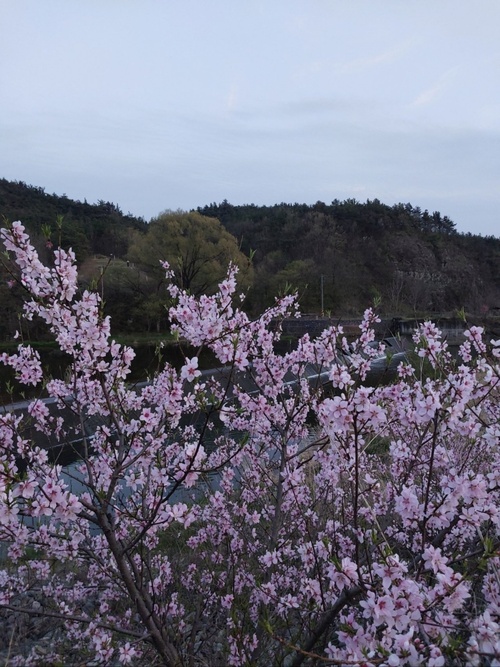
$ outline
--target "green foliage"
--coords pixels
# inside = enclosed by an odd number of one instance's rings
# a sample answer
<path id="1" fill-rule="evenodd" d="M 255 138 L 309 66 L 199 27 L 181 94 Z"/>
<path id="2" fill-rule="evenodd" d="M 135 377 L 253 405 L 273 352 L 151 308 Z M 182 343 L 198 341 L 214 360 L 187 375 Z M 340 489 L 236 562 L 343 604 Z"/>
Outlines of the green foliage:
<path id="1" fill-rule="evenodd" d="M 302 308 L 308 312 L 319 312 L 319 276 L 324 276 L 324 310 L 344 315 L 360 313 L 376 294 L 385 315 L 448 312 L 463 307 L 470 313 L 485 313 L 491 308 L 500 306 L 500 239 L 458 234 L 452 221 L 438 212 L 429 213 L 409 204 L 386 205 L 375 199 L 363 203 L 350 199 L 344 201 L 334 200 L 330 205 L 318 201 L 315 205 L 281 203 L 274 206 L 233 206 L 226 201 L 197 209 L 204 215 L 217 217 L 227 229 L 238 238 L 245 252 L 254 251 L 255 280 L 251 304 L 257 312 L 267 305 L 280 277 L 290 272 L 293 276 L 291 283 L 299 287 Z M 297 262 L 302 262 L 303 274 L 297 275 Z M 307 284 L 307 291 L 300 290 Z"/>
<path id="2" fill-rule="evenodd" d="M 481 316 L 500 306 L 500 239 L 457 233 L 453 222 L 446 216 L 404 203 L 388 206 L 375 199 L 362 203 L 352 199 L 327 203 L 232 206 L 227 200 L 188 212 L 164 212 L 147 224 L 143 219 L 123 214 L 118 206 L 104 200 L 92 205 L 45 192 L 43 188 L 0 179 L 0 216 L 5 221 L 23 220 L 44 263 L 50 262 L 52 246 L 73 247 L 87 286 L 104 287 L 105 313 L 113 315 L 115 328 L 122 331 L 164 330 L 168 323 L 164 306 L 168 301 L 159 260 L 168 260 L 179 284 L 195 294 L 210 293 L 224 275 L 230 259 L 240 266 L 239 282 L 243 290 L 249 289 L 245 307 L 255 315 L 273 302 L 275 295 L 286 287 L 299 292 L 302 311 L 312 313 L 329 312 L 334 316 L 357 316 L 375 297 L 382 315 L 409 317 L 424 314 L 460 312 Z M 0 338 L 8 338 L 15 330 L 18 322 L 12 314 L 22 306 L 22 288 L 7 289 L 8 268 L 0 268 Z M 43 335 L 36 322 L 29 329 L 36 339 Z M 100 257 L 109 263 L 102 278 Z"/>
<path id="3" fill-rule="evenodd" d="M 243 290 L 250 285 L 252 280 L 252 268 L 249 260 L 240 250 L 236 238 L 223 227 L 218 220 L 204 216 L 196 212 L 166 212 L 151 221 L 145 235 L 136 235 L 128 253 L 129 259 L 138 265 L 161 285 L 165 273 L 161 263 L 167 261 L 174 273 L 178 285 L 195 295 L 213 292 L 226 274 L 228 265 L 231 261 L 240 268 L 239 283 Z"/>
<path id="4" fill-rule="evenodd" d="M 11 221 L 20 220 L 26 225 L 36 246 L 43 248 L 48 239 L 55 245 L 60 245 L 65 248 L 72 247 L 79 261 L 83 260 L 91 254 L 100 254 L 122 256 L 127 253 L 130 230 L 145 231 L 146 222 L 141 218 L 123 214 L 118 206 L 109 202 L 100 201 L 96 204 L 72 200 L 65 195 L 47 194 L 43 188 L 30 185 L 23 182 L 12 182 L 0 178 L 0 215 Z"/>

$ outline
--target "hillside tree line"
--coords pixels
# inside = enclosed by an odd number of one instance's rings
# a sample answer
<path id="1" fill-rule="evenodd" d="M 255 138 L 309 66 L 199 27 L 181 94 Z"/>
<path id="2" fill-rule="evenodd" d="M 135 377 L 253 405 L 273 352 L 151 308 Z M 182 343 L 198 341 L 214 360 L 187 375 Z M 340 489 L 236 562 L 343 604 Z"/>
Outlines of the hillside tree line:
<path id="1" fill-rule="evenodd" d="M 164 331 L 168 326 L 168 296 L 165 290 L 165 275 L 161 262 L 168 262 L 178 285 L 196 295 L 213 293 L 231 261 L 238 266 L 240 286 L 247 293 L 243 306 L 249 314 L 256 315 L 272 304 L 276 295 L 298 290 L 301 310 L 312 314 L 357 315 L 369 304 L 375 302 L 382 314 L 403 316 L 453 312 L 459 309 L 475 315 L 499 312 L 500 303 L 500 238 L 458 233 L 453 222 L 445 215 L 402 203 L 390 206 L 375 199 L 362 203 L 352 199 L 313 204 L 233 205 L 226 200 L 188 212 L 167 210 L 149 221 L 123 213 L 117 204 L 100 201 L 95 205 L 48 193 L 41 187 L 0 179 L 0 216 L 4 222 L 23 220 L 42 259 L 48 259 L 52 247 L 74 248 L 83 285 L 97 288 L 103 298 L 105 313 L 112 316 L 115 331 Z M 8 339 L 17 328 L 17 315 L 24 291 L 12 283 L 7 260 L 1 268 L 0 299 L 0 337 Z M 33 322 L 33 336 L 44 335 Z"/>

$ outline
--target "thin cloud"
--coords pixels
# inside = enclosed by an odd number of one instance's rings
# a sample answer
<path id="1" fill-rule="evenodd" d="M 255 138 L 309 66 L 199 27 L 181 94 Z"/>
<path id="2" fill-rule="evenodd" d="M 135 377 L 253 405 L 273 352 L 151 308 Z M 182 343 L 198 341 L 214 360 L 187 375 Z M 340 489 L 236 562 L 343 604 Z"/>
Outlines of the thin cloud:
<path id="1" fill-rule="evenodd" d="M 352 60 L 337 64 L 336 67 L 342 73 L 350 73 L 357 72 L 372 68 L 382 64 L 391 63 L 397 60 L 407 51 L 410 46 L 409 42 L 406 43 L 393 49 L 392 49 L 365 57 L 356 58 Z"/>
<path id="2" fill-rule="evenodd" d="M 412 107 L 426 106 L 433 102 L 437 98 L 441 92 L 445 87 L 445 81 L 440 81 L 433 86 L 425 90 L 417 96 L 417 98 L 409 105 Z"/>
<path id="3" fill-rule="evenodd" d="M 423 91 L 410 103 L 409 107 L 420 107 L 429 105 L 437 99 L 446 88 L 448 88 L 458 69 L 458 67 L 453 67 L 445 72 L 433 85 Z"/>
<path id="4" fill-rule="evenodd" d="M 401 59 L 417 43 L 417 39 L 408 39 L 403 42 L 398 44 L 393 48 L 369 55 L 342 61 L 331 59 L 318 60 L 307 64 L 299 68 L 296 73 L 297 78 L 301 78 L 320 73 L 324 71 L 334 71 L 341 75 L 357 73 L 372 69 L 382 65 L 393 63 Z"/>

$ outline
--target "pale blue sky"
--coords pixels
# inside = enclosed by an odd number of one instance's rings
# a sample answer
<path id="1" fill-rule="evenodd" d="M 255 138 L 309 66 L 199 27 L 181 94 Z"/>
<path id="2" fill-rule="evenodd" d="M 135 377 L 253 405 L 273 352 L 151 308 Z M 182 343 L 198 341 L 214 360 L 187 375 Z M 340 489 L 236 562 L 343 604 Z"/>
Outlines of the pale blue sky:
<path id="1" fill-rule="evenodd" d="M 104 199 L 147 219 L 167 208 L 191 208 L 227 198 L 232 204 L 331 201 L 336 198 L 378 198 L 386 204 L 405 202 L 450 216 L 459 230 L 500 236 L 500 4 L 499 0 L 189 0 L 0 0 L 0 177 L 45 187 L 47 191 L 91 202 Z"/>

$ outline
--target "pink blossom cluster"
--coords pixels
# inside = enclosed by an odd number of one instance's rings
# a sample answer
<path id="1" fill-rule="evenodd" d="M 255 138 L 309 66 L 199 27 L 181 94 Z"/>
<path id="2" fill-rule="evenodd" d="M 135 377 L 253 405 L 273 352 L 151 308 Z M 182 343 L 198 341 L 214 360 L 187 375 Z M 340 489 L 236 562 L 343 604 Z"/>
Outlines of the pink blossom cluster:
<path id="1" fill-rule="evenodd" d="M 216 295 L 195 298 L 172 285 L 171 323 L 183 346 L 191 346 L 179 371 L 166 363 L 148 385 L 136 388 L 127 383 L 133 352 L 110 339 L 110 322 L 101 316 L 99 295 L 79 291 L 73 253 L 57 250 L 54 268 L 43 267 L 20 222 L 0 232 L 19 269 L 19 279 L 28 292 L 24 316 L 42 318 L 72 362 L 68 378 L 46 383 L 51 403 L 36 398 L 24 416 L 8 410 L 0 411 L 0 539 L 9 554 L 0 564 L 0 610 L 33 613 L 22 601 L 31 589 L 43 591 L 45 612 L 62 619 L 64 630 L 54 651 L 76 651 L 94 664 L 142 665 L 157 660 L 168 666 L 214 664 L 267 666 L 320 664 L 374 666 L 500 665 L 500 341 L 487 341 L 483 328 L 470 327 L 455 361 L 435 324 L 426 321 L 415 333 L 416 359 L 402 363 L 392 382 L 372 387 L 365 382 L 372 358 L 381 352 L 373 346 L 376 314 L 367 309 L 356 341 L 348 341 L 340 326 L 327 328 L 319 337 L 303 336 L 292 351 L 278 353 L 282 318 L 296 314 L 296 297 L 283 298 L 253 321 L 237 305 L 236 269 L 231 266 Z M 41 362 L 30 348 L 21 346 L 15 355 L 2 355 L 0 361 L 13 367 L 22 383 L 41 383 Z M 49 446 L 55 433 L 59 442 L 77 450 L 78 461 L 65 471 L 52 457 Z M 199 369 L 199 354 L 206 346 L 217 358 L 220 368 L 208 374 Z M 34 654 L 11 656 L 11 664 L 38 664 Z"/>

